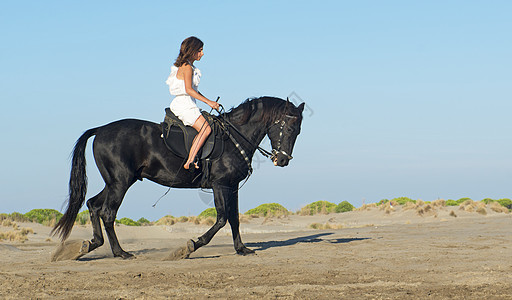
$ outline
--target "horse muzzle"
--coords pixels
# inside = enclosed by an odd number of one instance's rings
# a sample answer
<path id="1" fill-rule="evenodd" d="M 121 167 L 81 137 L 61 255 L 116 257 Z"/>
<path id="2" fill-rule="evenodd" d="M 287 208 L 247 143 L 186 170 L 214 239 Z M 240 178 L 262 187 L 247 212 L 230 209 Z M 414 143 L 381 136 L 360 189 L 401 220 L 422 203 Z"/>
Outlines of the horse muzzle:
<path id="1" fill-rule="evenodd" d="M 272 152 L 272 156 L 271 159 L 273 162 L 275 166 L 285 167 L 286 166 L 290 163 L 289 162 L 293 157 L 282 150 L 278 151 L 274 149 Z"/>

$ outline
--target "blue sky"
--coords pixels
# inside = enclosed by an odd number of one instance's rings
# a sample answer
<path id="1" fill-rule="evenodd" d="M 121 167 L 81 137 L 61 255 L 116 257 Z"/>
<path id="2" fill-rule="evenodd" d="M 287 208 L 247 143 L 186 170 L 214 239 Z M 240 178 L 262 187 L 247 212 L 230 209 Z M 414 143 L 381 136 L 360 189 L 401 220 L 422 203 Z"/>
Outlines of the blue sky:
<path id="1" fill-rule="evenodd" d="M 266 1 L 254 3 L 230 1 L 219 3 L 204 1 L 188 2 L 154 1 L 143 3 L 136 1 L 85 2 L 49 1 L 1 1 L 0 6 L 0 96 L 1 100 L 0 123 L 2 134 L 0 188 L 0 212 L 26 212 L 34 208 L 61 208 L 66 198 L 70 164 L 69 155 L 77 138 L 87 129 L 125 118 L 137 118 L 160 122 L 171 98 L 164 82 L 183 39 L 191 35 L 199 36 L 205 44 L 205 56 L 197 65 L 203 73 L 200 89 L 206 96 L 214 99 L 219 96 L 224 107 L 236 106 L 248 97 L 270 95 L 284 98 L 292 94 L 306 102 L 308 106 L 291 163 L 287 168 L 277 168 L 260 156 L 254 158 L 255 172 L 240 192 L 240 211 L 246 211 L 263 203 L 279 202 L 293 211 L 312 201 L 325 200 L 337 203 L 346 200 L 356 205 L 402 196 L 425 200 L 471 198 L 475 199 L 512 197 L 511 123 L 509 117 L 512 106 L 512 41 L 509 37 L 512 27 L 511 1 Z M 168 189 L 148 181 L 136 183 L 128 192 L 117 216 L 155 220 L 165 215 L 195 215 L 208 207 L 211 195 L 195 190 L 171 190 L 154 209 L 153 204 Z M 93 160 L 90 140 L 87 152 L 90 198 L 102 189 L 103 184 Z"/>

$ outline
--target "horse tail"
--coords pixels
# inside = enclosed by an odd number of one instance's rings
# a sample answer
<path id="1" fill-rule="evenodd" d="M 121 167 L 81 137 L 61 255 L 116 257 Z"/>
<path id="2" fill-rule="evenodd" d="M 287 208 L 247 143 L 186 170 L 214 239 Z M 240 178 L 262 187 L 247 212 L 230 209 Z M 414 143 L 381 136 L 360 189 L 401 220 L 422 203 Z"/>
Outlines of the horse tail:
<path id="1" fill-rule="evenodd" d="M 67 208 L 65 213 L 52 230 L 50 234 L 54 235 L 58 234 L 62 241 L 66 240 L 70 234 L 80 208 L 84 205 L 87 189 L 87 184 L 86 165 L 85 150 L 88 139 L 96 134 L 98 128 L 94 128 L 88 130 L 82 134 L 75 144 L 72 156 L 72 164 L 69 183 L 69 195 Z"/>

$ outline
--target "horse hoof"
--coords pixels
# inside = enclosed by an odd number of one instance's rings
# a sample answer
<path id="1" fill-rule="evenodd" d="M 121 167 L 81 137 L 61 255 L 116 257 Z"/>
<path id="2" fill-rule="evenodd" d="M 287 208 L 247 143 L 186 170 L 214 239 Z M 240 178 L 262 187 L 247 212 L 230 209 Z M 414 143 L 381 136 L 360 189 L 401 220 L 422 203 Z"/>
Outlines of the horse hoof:
<path id="1" fill-rule="evenodd" d="M 86 240 L 69 240 L 71 241 L 66 241 L 60 244 L 60 245 L 52 255 L 51 260 L 53 262 L 57 261 L 70 260 L 76 260 L 89 252 L 90 242 Z"/>
<path id="2" fill-rule="evenodd" d="M 238 255 L 244 255 L 242 256 L 248 255 L 255 254 L 255 251 L 250 249 L 246 247 L 245 247 L 241 248 L 242 249 L 236 251 Z"/>
<path id="3" fill-rule="evenodd" d="M 116 257 L 120 257 L 124 259 L 134 259 L 136 258 L 133 254 L 126 252 L 123 251 L 121 254 L 117 254 L 113 256 Z"/>
<path id="4" fill-rule="evenodd" d="M 185 259 L 189 257 L 191 253 L 195 252 L 195 245 L 193 241 L 194 240 L 189 240 L 186 245 L 177 249 L 173 252 L 166 258 L 163 260 L 168 261 L 174 261 L 182 259 Z"/>

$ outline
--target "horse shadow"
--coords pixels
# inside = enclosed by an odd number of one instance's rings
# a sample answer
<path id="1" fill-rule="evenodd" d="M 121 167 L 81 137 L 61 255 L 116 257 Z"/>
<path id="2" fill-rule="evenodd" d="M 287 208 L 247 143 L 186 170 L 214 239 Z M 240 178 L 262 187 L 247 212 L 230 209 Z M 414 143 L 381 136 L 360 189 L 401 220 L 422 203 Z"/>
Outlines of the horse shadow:
<path id="1" fill-rule="evenodd" d="M 357 238 L 328 238 L 328 236 L 334 234 L 333 232 L 325 232 L 316 234 L 292 238 L 285 240 L 276 240 L 261 242 L 251 242 L 245 243 L 245 245 L 255 251 L 264 251 L 272 248 L 287 247 L 302 243 L 319 243 L 342 244 L 359 241 L 372 239 L 367 237 Z M 144 256 L 149 254 L 161 256 L 170 251 L 169 248 L 149 248 L 131 251 L 129 252 L 137 256 Z M 80 258 L 79 261 L 93 261 L 108 258 L 113 258 L 112 255 L 106 254 L 93 254 L 93 255 Z M 217 258 L 223 256 L 222 254 L 214 254 L 212 255 L 201 255 L 188 258 L 191 259 Z M 206 246 L 211 249 L 227 247 L 227 244 L 223 244 L 219 245 L 212 245 Z"/>
<path id="2" fill-rule="evenodd" d="M 372 239 L 370 238 L 336 238 L 332 239 L 326 238 L 321 238 L 334 234 L 331 232 L 325 232 L 327 233 L 322 233 L 300 237 L 293 238 L 286 240 L 276 241 L 272 241 L 249 243 L 244 244 L 248 247 L 256 251 L 263 251 L 272 248 L 282 247 L 286 247 L 294 245 L 301 243 L 314 243 L 325 242 L 333 244 L 340 244 L 363 240 Z"/>
<path id="3" fill-rule="evenodd" d="M 147 249 L 131 250 L 128 252 L 132 254 L 136 257 L 132 258 L 135 259 L 138 257 L 143 257 L 148 255 L 153 256 L 160 256 L 164 257 L 166 253 L 170 252 L 169 248 L 145 248 Z M 121 258 L 116 258 L 110 253 L 92 253 L 90 254 L 85 256 L 78 259 L 78 261 L 94 261 L 106 259 L 119 259 Z"/>

